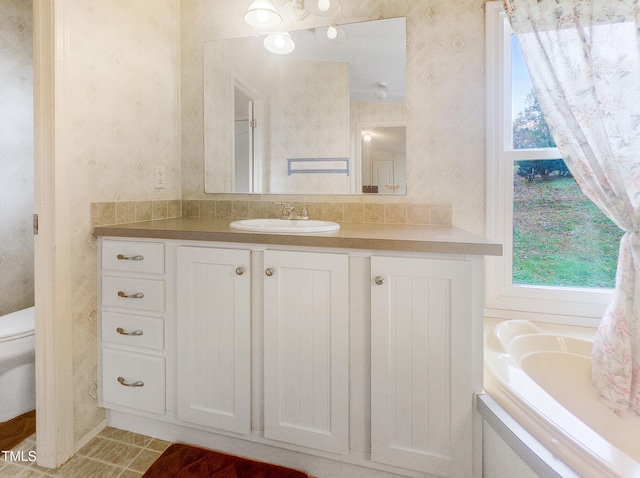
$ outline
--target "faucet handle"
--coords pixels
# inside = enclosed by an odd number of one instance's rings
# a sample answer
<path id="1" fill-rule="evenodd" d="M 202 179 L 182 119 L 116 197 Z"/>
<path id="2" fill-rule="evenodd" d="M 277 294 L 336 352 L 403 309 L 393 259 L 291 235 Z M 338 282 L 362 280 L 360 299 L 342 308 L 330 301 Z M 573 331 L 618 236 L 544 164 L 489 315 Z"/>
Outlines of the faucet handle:
<path id="1" fill-rule="evenodd" d="M 282 206 L 281 219 L 290 219 L 290 216 L 291 212 L 295 210 L 294 206 L 292 204 L 284 202 L 276 201 L 272 203 L 278 205 Z"/>
<path id="2" fill-rule="evenodd" d="M 314 206 L 318 204 L 319 203 L 304 203 L 302 206 L 301 212 L 300 215 L 302 218 L 309 219 L 308 208 L 310 206 Z"/>

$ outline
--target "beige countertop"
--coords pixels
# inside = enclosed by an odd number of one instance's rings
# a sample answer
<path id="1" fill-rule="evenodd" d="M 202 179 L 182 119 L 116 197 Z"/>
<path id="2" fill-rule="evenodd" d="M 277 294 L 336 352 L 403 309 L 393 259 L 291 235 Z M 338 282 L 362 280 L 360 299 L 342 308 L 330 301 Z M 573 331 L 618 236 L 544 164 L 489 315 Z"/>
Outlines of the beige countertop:
<path id="1" fill-rule="evenodd" d="M 240 231 L 228 227 L 233 219 L 181 218 L 165 219 L 116 225 L 96 226 L 93 233 L 97 236 L 191 240 L 297 246 L 359 249 L 485 255 L 502 255 L 502 245 L 458 228 L 446 226 L 391 225 L 342 223 L 339 231 L 320 233 L 272 233 Z"/>

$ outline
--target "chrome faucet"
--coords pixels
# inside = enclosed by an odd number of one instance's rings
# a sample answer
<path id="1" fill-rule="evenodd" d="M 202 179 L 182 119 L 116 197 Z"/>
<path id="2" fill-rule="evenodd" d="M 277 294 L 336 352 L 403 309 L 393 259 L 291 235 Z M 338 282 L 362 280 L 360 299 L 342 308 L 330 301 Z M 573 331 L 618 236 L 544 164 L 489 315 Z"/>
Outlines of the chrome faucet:
<path id="1" fill-rule="evenodd" d="M 288 203 L 275 201 L 274 204 L 280 205 L 282 206 L 282 210 L 281 214 L 280 219 L 286 220 L 290 219 L 294 219 L 298 218 L 296 213 L 295 208 L 292 204 Z"/>
<path id="2" fill-rule="evenodd" d="M 290 203 L 280 202 L 277 201 L 273 203 L 282 206 L 282 210 L 280 218 L 284 220 L 309 220 L 308 207 L 317 204 L 315 203 L 304 203 L 300 214 L 297 213 L 294 206 Z"/>

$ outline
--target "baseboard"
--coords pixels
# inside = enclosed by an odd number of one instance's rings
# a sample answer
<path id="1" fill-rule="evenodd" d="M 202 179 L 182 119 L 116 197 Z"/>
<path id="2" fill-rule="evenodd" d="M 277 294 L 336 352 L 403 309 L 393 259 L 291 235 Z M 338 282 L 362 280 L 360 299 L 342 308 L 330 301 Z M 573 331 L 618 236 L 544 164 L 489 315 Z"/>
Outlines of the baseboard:
<path id="1" fill-rule="evenodd" d="M 80 450 L 94 438 L 103 430 L 106 428 L 107 424 L 106 418 L 102 420 L 102 421 L 75 443 L 74 450 L 74 454 Z"/>

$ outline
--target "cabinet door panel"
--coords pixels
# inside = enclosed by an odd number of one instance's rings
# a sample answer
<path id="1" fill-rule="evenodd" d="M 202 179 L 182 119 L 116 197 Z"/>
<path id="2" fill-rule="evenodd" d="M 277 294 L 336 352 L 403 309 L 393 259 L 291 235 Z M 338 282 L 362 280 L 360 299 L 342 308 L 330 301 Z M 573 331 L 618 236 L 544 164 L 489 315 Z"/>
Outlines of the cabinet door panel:
<path id="1" fill-rule="evenodd" d="M 337 254 L 265 251 L 265 267 L 273 269 L 273 275 L 264 279 L 265 314 L 264 333 L 265 367 L 265 437 L 285 442 L 338 453 L 348 453 L 348 256 Z"/>
<path id="2" fill-rule="evenodd" d="M 177 415 L 179 419 L 224 430 L 247 434 L 251 430 L 250 402 L 250 255 L 250 251 L 191 247 L 179 247 L 178 251 L 177 322 L 177 368 L 178 404 Z"/>
<path id="3" fill-rule="evenodd" d="M 460 434 L 470 423 L 472 391 L 468 390 L 470 353 L 469 331 L 470 325 L 470 265 L 466 261 L 372 257 L 372 460 L 444 476 L 456 476 L 460 465 L 452 460 L 460 447 L 470 447 L 470 430 L 467 444 Z M 457 405 L 462 400 L 463 408 Z"/>

